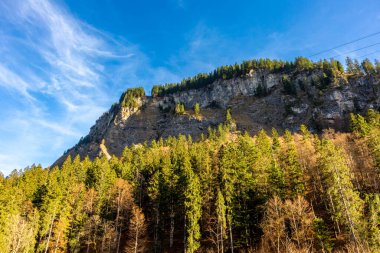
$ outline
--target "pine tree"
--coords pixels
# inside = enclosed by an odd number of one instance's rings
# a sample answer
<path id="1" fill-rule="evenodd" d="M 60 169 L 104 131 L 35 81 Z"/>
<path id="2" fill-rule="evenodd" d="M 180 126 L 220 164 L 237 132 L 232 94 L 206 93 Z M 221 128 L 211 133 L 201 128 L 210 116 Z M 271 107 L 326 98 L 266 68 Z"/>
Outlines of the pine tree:
<path id="1" fill-rule="evenodd" d="M 234 214 L 233 203 L 236 187 L 235 189 L 235 184 L 237 179 L 237 175 L 236 171 L 238 166 L 232 158 L 233 157 L 237 157 L 237 153 L 238 151 L 236 145 L 233 143 L 228 143 L 227 146 L 221 148 L 220 153 L 220 170 L 221 190 L 225 199 L 226 207 L 226 216 L 228 224 L 230 247 L 232 253 L 234 249 L 233 228 L 234 223 L 233 218 Z"/>
<path id="2" fill-rule="evenodd" d="M 142 205 L 143 195 L 143 188 L 144 176 L 143 174 L 146 163 L 145 157 L 144 152 L 145 154 L 145 147 L 141 146 L 136 146 L 132 148 L 132 157 L 130 165 L 133 178 L 131 181 L 133 186 L 134 196 L 139 207 L 143 206 Z"/>
<path id="3" fill-rule="evenodd" d="M 347 57 L 346 60 L 347 73 L 354 74 L 358 73 L 357 72 L 357 68 L 356 70 L 353 60 L 351 58 Z"/>
<path id="4" fill-rule="evenodd" d="M 374 162 L 375 169 L 379 174 L 380 172 L 380 128 L 377 128 L 372 130 L 370 135 L 368 139 L 368 145 L 371 151 Z"/>
<path id="5" fill-rule="evenodd" d="M 184 104 L 182 103 L 177 103 L 175 109 L 175 113 L 178 114 L 184 114 L 185 112 Z"/>
<path id="6" fill-rule="evenodd" d="M 217 218 L 217 224 L 216 222 L 217 227 L 216 231 L 217 243 L 217 252 L 224 252 L 224 240 L 226 237 L 226 208 L 224 199 L 223 195 L 219 189 L 217 192 L 217 197 L 215 205 L 216 214 Z"/>
<path id="7" fill-rule="evenodd" d="M 77 183 L 79 184 L 72 185 L 70 191 L 71 198 L 67 201 L 70 206 L 70 225 L 67 232 L 67 251 L 71 252 L 75 252 L 79 246 L 81 242 L 80 240 L 80 236 L 83 232 L 83 227 L 86 221 L 87 216 L 84 210 L 85 203 L 84 202 L 86 191 L 85 187 L 83 183 Z M 76 166 L 76 162 L 74 162 L 73 166 Z"/>
<path id="8" fill-rule="evenodd" d="M 356 133 L 362 136 L 368 136 L 371 130 L 371 125 L 369 125 L 363 116 L 359 115 L 355 115 L 351 113 L 350 116 L 350 118 L 351 130 Z"/>
<path id="9" fill-rule="evenodd" d="M 380 198 L 378 194 L 371 194 L 366 196 L 365 200 L 368 207 L 368 218 L 366 232 L 367 230 L 367 241 L 369 245 L 373 251 L 378 251 L 380 248 Z"/>
<path id="10" fill-rule="evenodd" d="M 354 243 L 359 244 L 362 236 L 363 229 L 361 225 L 362 224 L 363 202 L 360 198 L 358 193 L 355 191 L 350 178 L 350 169 L 347 165 L 343 152 L 330 141 L 324 139 L 319 149 L 319 155 L 318 164 L 320 172 L 321 172 L 325 189 L 325 199 L 329 200 L 330 210 L 333 219 L 344 226 L 349 233 L 351 239 Z"/>
<path id="11" fill-rule="evenodd" d="M 161 214 L 160 209 L 160 205 L 162 205 L 161 200 L 160 183 L 161 185 L 160 179 L 162 178 L 161 173 L 159 169 L 155 171 L 151 177 L 148 188 L 148 195 L 152 203 L 153 212 L 154 220 L 154 249 L 155 251 L 159 250 L 159 234 L 160 216 Z"/>
<path id="12" fill-rule="evenodd" d="M 302 124 L 300 127 L 300 131 L 304 139 L 305 140 L 306 140 L 310 139 L 311 135 L 311 134 L 308 129 L 306 125 Z"/>
<path id="13" fill-rule="evenodd" d="M 187 235 L 186 236 L 186 252 L 193 253 L 199 248 L 200 244 L 199 240 L 201 236 L 200 231 L 199 221 L 201 217 L 201 205 L 202 200 L 201 189 L 199 179 L 197 175 L 192 171 L 191 167 L 185 168 L 186 178 L 187 183 L 185 193 L 185 211 L 186 231 Z"/>
<path id="14" fill-rule="evenodd" d="M 40 210 L 40 228 L 38 238 L 38 251 L 44 252 L 46 253 L 54 247 L 52 241 L 53 231 L 55 228 L 57 220 L 59 221 L 61 209 L 62 199 L 62 190 L 59 183 L 58 179 L 60 172 L 58 168 L 54 168 L 50 173 L 48 179 L 47 185 L 44 187 L 44 191 L 41 197 Z"/>
<path id="15" fill-rule="evenodd" d="M 279 150 L 280 146 L 279 135 L 276 129 L 274 128 L 273 127 L 271 131 L 272 135 L 272 149 L 275 153 L 276 152 Z"/>
<path id="16" fill-rule="evenodd" d="M 174 233 L 176 226 L 176 222 L 175 224 L 177 213 L 175 208 L 178 203 L 179 198 L 178 187 L 179 176 L 176 172 L 171 160 L 171 156 L 174 154 L 164 154 L 161 160 L 160 166 L 161 170 L 160 179 L 160 194 L 162 195 L 162 199 L 166 201 L 163 204 L 162 208 L 167 211 L 169 218 L 169 248 L 172 248 L 174 241 Z"/>
<path id="17" fill-rule="evenodd" d="M 268 178 L 271 194 L 276 195 L 282 199 L 286 198 L 285 197 L 286 191 L 286 184 L 285 175 L 283 170 L 279 165 L 275 158 L 273 159 L 271 163 L 271 168 L 269 172 L 269 176 Z"/>
<path id="18" fill-rule="evenodd" d="M 376 72 L 375 67 L 372 62 L 368 59 L 364 59 L 361 64 L 361 66 L 364 71 L 367 75 L 374 75 Z"/>
<path id="19" fill-rule="evenodd" d="M 263 130 L 255 141 L 246 133 L 238 138 L 234 156 L 236 160 L 234 168 L 236 174 L 235 191 L 233 205 L 234 213 L 233 218 L 235 230 L 236 230 L 238 235 L 236 241 L 236 246 L 243 245 L 247 248 L 252 242 L 252 236 L 258 232 L 258 226 L 257 221 L 255 218 L 260 215 L 261 209 L 258 203 L 262 203 L 265 201 L 268 191 L 268 165 L 266 161 L 270 160 L 270 153 L 271 147 L 269 138 Z M 259 151 L 259 147 L 263 147 L 262 151 Z M 263 154 L 268 153 L 267 157 Z"/>
<path id="20" fill-rule="evenodd" d="M 297 151 L 295 146 L 293 138 L 290 132 L 287 130 L 285 133 L 284 137 L 286 145 L 286 150 L 284 151 L 282 161 L 283 165 L 286 170 L 286 174 L 289 196 L 293 198 L 299 195 L 303 195 L 304 191 L 303 172 L 299 162 L 298 157 Z"/>
<path id="21" fill-rule="evenodd" d="M 371 152 L 375 168 L 378 173 L 380 173 L 380 113 L 370 109 L 367 114 L 367 120 L 360 115 L 351 115 L 351 124 L 354 131 L 365 138 L 365 140 Z"/>
<path id="22" fill-rule="evenodd" d="M 226 112 L 225 121 L 225 123 L 224 123 L 226 127 L 227 127 L 232 131 L 234 131 L 236 128 L 236 124 L 233 118 L 232 119 L 231 110 L 229 107 Z"/>
<path id="23" fill-rule="evenodd" d="M 226 207 L 226 215 L 228 224 L 229 236 L 229 245 L 232 251 L 235 245 L 250 245 L 252 236 L 253 230 L 257 228 L 257 221 L 253 218 L 258 214 L 257 205 L 262 200 L 265 195 L 265 190 L 258 190 L 257 182 L 261 171 L 260 166 L 266 168 L 265 163 L 261 163 L 257 157 L 256 153 L 258 149 L 250 136 L 246 134 L 239 137 L 236 143 L 228 143 L 220 149 L 220 188 L 225 199 Z M 235 228 L 238 234 L 235 241 L 233 231 Z M 267 181 L 265 175 L 261 181 L 265 185 Z M 255 168 L 255 163 L 262 165 Z M 257 195 L 252 193 L 257 190 Z M 261 161 L 266 160 L 262 157 Z M 269 147 L 270 150 L 270 142 Z"/>
<path id="24" fill-rule="evenodd" d="M 0 175 L 0 252 L 121 252 L 170 251 L 179 251 L 182 245 L 185 252 L 212 251 L 221 252 L 246 251 L 257 248 L 263 252 L 328 252 L 343 250 L 377 252 L 380 248 L 380 204 L 375 170 L 380 166 L 380 114 L 370 109 L 366 117 L 351 115 L 354 134 L 346 133 L 325 134 L 322 140 L 310 133 L 305 126 L 300 126 L 301 135 L 292 135 L 288 130 L 282 138 L 275 129 L 270 138 L 263 130 L 254 136 L 237 132 L 229 133 L 229 126 L 223 124 L 217 129 L 210 128 L 211 138 L 196 140 L 186 136 L 173 137 L 127 147 L 120 158 L 97 158 L 93 160 L 68 157 L 60 167 L 44 169 L 40 166 L 33 166 L 20 171 L 16 170 L 6 177 Z M 273 67 L 265 60 L 261 60 L 262 66 Z M 226 74 L 233 75 L 230 68 L 226 68 Z M 335 62 L 329 62 L 336 71 Z M 232 66 L 233 71 L 239 71 L 236 66 Z"/>
<path id="25" fill-rule="evenodd" d="M 314 227 L 315 235 L 317 242 L 317 247 L 318 251 L 319 249 L 323 252 L 332 252 L 334 246 L 332 238 L 332 234 L 329 230 L 326 224 L 322 218 L 315 217 L 314 222 Z"/>
<path id="26" fill-rule="evenodd" d="M 196 116 L 199 116 L 200 112 L 200 108 L 199 103 L 195 103 L 194 108 L 194 112 Z"/>
<path id="27" fill-rule="evenodd" d="M 270 190 L 269 187 L 269 177 L 271 169 L 271 165 L 273 161 L 272 152 L 272 145 L 271 140 L 264 130 L 261 130 L 257 135 L 253 147 L 252 138 L 247 134 L 240 138 L 245 142 L 240 141 L 239 149 L 243 151 L 242 159 L 246 160 L 246 166 L 253 168 L 247 172 L 249 173 L 253 173 L 254 178 L 254 182 L 250 182 L 252 186 L 255 186 L 255 190 L 257 194 L 261 197 L 266 198 Z"/>

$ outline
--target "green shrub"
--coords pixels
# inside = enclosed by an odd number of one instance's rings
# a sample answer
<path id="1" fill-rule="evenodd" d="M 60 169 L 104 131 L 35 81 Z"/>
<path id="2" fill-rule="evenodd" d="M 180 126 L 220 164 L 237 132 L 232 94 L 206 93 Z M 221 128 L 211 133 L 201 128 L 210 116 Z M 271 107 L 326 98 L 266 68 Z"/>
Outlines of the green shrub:
<path id="1" fill-rule="evenodd" d="M 284 88 L 285 93 L 291 95 L 295 95 L 297 94 L 297 90 L 295 85 L 294 82 L 291 81 L 288 76 L 284 75 L 283 77 L 282 75 L 282 81 Z"/>
<path id="2" fill-rule="evenodd" d="M 262 97 L 267 95 L 268 93 L 266 87 L 260 83 L 256 89 L 255 91 L 255 95 L 259 97 Z"/>
<path id="3" fill-rule="evenodd" d="M 120 98 L 119 102 L 122 107 L 135 108 L 138 106 L 137 99 L 142 97 L 145 96 L 145 92 L 144 88 L 140 87 L 136 88 L 132 88 L 128 89 L 124 92 Z"/>
<path id="4" fill-rule="evenodd" d="M 200 113 L 200 108 L 199 103 L 196 103 L 194 106 L 194 112 L 197 117 Z"/>
<path id="5" fill-rule="evenodd" d="M 306 58 L 302 57 L 297 57 L 295 60 L 295 65 L 297 70 L 309 70 L 314 68 L 314 63 L 310 60 Z"/>
<path id="6" fill-rule="evenodd" d="M 184 114 L 185 112 L 184 104 L 182 103 L 177 103 L 175 109 L 175 113 L 178 114 Z"/>

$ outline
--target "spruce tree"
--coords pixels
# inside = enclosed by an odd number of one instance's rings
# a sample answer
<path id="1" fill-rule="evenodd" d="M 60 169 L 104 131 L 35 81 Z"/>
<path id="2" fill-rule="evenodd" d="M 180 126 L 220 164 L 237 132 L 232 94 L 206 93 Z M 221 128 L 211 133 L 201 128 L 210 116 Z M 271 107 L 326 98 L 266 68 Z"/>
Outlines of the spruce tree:
<path id="1" fill-rule="evenodd" d="M 305 186 L 303 180 L 303 172 L 298 159 L 297 151 L 295 146 L 293 137 L 289 131 L 287 130 L 285 133 L 284 137 L 286 145 L 286 149 L 284 151 L 282 161 L 284 167 L 286 171 L 286 177 L 288 190 L 288 194 L 292 199 L 298 195 L 303 195 Z"/>
<path id="2" fill-rule="evenodd" d="M 272 166 L 274 163 L 272 153 L 272 145 L 271 140 L 264 130 L 260 130 L 258 134 L 255 141 L 255 150 L 250 150 L 250 154 L 246 154 L 247 157 L 252 157 L 256 156 L 254 162 L 248 162 L 248 164 L 252 164 L 255 176 L 255 183 L 257 184 L 256 191 L 264 196 L 268 193 L 269 189 L 269 176 L 271 172 Z"/>
<path id="3" fill-rule="evenodd" d="M 185 203 L 185 208 L 186 234 L 186 252 L 192 253 L 196 252 L 200 245 L 199 241 L 201 236 L 200 232 L 200 228 L 199 221 L 201 217 L 202 212 L 201 211 L 202 201 L 201 188 L 199 179 L 197 175 L 192 171 L 191 167 L 187 167 L 189 168 L 185 168 L 186 178 Z"/>
<path id="4" fill-rule="evenodd" d="M 359 244 L 363 234 L 362 220 L 363 208 L 363 202 L 360 198 L 358 192 L 355 191 L 351 181 L 350 173 L 350 169 L 347 165 L 347 161 L 345 160 L 345 156 L 341 149 L 337 148 L 330 140 L 323 140 L 319 149 L 319 153 L 318 166 L 323 178 L 323 183 L 325 187 L 325 199 L 328 201 L 330 208 L 329 210 L 332 216 L 333 220 L 343 225 L 349 234 L 351 239 L 354 243 Z"/>
<path id="5" fill-rule="evenodd" d="M 334 245 L 332 238 L 332 234 L 330 230 L 328 229 L 327 225 L 323 219 L 318 217 L 317 216 L 314 220 L 314 227 L 315 235 L 317 242 L 317 249 L 319 249 L 323 252 L 332 252 Z"/>
<path id="6" fill-rule="evenodd" d="M 286 191 L 286 186 L 285 175 L 283 170 L 279 165 L 275 157 L 271 162 L 271 168 L 269 172 L 269 178 L 268 176 L 269 184 L 269 188 L 272 194 L 272 195 L 276 195 L 282 199 L 286 198 L 285 197 Z"/>
<path id="7" fill-rule="evenodd" d="M 154 220 L 154 249 L 155 251 L 159 250 L 159 229 L 161 212 L 160 207 L 161 201 L 160 182 L 161 177 L 162 179 L 161 172 L 158 168 L 153 174 L 150 179 L 148 189 L 148 195 L 150 199 L 151 203 Z"/>
<path id="8" fill-rule="evenodd" d="M 217 238 L 217 245 L 218 253 L 220 252 L 224 253 L 224 240 L 226 237 L 226 208 L 224 198 L 222 193 L 218 188 L 217 194 L 217 198 L 215 203 L 215 207 L 217 219 L 217 230 L 216 234 Z"/>
<path id="9" fill-rule="evenodd" d="M 379 194 L 368 194 L 365 199 L 368 211 L 368 216 L 366 232 L 367 230 L 367 240 L 369 245 L 373 251 L 378 251 L 380 248 L 380 199 Z"/>
<path id="10" fill-rule="evenodd" d="M 194 108 L 194 114 L 197 116 L 199 116 L 200 112 L 200 108 L 199 103 L 195 103 Z"/>
<path id="11" fill-rule="evenodd" d="M 235 170 L 236 165 L 233 159 L 231 159 L 236 153 L 236 146 L 233 144 L 227 144 L 227 146 L 221 148 L 220 152 L 221 152 L 220 170 L 221 188 L 226 204 L 226 216 L 228 224 L 229 234 L 229 239 L 230 243 L 229 245 L 232 252 L 234 248 L 233 237 L 233 211 L 234 213 L 233 205 L 233 201 L 235 190 L 235 183 L 237 174 Z"/>
<path id="12" fill-rule="evenodd" d="M 271 131 L 272 137 L 272 150 L 277 153 L 278 149 L 279 151 L 280 146 L 279 135 L 276 129 L 274 128 L 273 127 Z"/>

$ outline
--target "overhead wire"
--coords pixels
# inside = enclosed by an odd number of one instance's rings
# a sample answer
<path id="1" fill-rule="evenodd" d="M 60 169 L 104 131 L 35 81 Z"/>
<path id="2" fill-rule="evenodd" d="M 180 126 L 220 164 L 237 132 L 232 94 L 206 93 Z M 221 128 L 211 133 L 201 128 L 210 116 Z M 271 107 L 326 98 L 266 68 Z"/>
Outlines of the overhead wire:
<path id="1" fill-rule="evenodd" d="M 369 53 L 368 53 L 364 55 L 362 55 L 356 58 L 360 59 L 366 57 L 370 55 L 372 55 L 376 53 L 379 53 L 380 51 L 380 49 L 373 52 Z"/>
<path id="2" fill-rule="evenodd" d="M 380 34 L 380 30 L 379 32 L 377 32 L 370 34 L 367 35 L 356 39 L 342 44 L 338 45 L 326 50 L 324 50 L 309 56 L 309 58 L 311 58 L 318 55 L 329 52 L 335 49 L 351 44 L 374 36 Z"/>
<path id="3" fill-rule="evenodd" d="M 352 50 L 348 52 L 343 53 L 335 55 L 331 57 L 328 58 L 333 58 L 341 56 L 347 55 L 351 53 L 355 52 L 368 48 L 378 45 L 380 45 L 380 42 L 378 42 L 367 46 Z"/>

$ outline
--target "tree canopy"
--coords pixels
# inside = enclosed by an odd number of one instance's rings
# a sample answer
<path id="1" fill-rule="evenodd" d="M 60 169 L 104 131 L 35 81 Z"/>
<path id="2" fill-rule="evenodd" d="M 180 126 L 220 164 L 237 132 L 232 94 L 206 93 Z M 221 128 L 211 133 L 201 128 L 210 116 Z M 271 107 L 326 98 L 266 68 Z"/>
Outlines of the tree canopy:
<path id="1" fill-rule="evenodd" d="M 169 252 L 238 252 L 246 250 L 261 252 L 330 252 L 335 249 L 356 252 L 376 252 L 380 249 L 379 172 L 380 114 L 372 109 L 365 115 L 351 115 L 353 133 L 312 135 L 303 124 L 298 133 L 287 132 L 280 134 L 273 128 L 271 135 L 262 130 L 254 136 L 239 133 L 230 128 L 234 115 L 228 110 L 226 114 L 226 123 L 215 130 L 210 130 L 210 137 L 195 141 L 186 136 L 171 137 L 148 144 L 126 147 L 122 155 L 109 160 L 103 156 L 92 161 L 87 158 L 70 157 L 59 167 L 43 169 L 40 165 L 17 171 L 0 180 L 0 252 Z"/>

